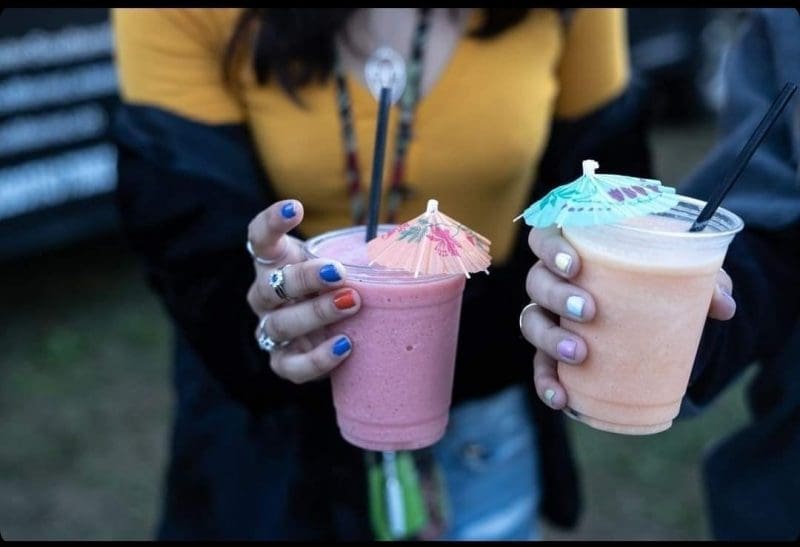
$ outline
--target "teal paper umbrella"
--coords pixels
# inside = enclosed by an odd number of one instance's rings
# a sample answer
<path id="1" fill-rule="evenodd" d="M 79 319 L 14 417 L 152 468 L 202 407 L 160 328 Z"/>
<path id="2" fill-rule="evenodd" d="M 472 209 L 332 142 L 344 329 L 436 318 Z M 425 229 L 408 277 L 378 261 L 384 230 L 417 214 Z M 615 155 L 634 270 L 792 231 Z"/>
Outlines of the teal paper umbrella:
<path id="1" fill-rule="evenodd" d="M 679 202 L 674 189 L 663 185 L 658 180 L 609 174 L 601 174 L 594 172 L 600 165 L 593 160 L 586 160 L 582 162 L 583 175 L 574 181 L 556 188 L 539 200 L 530 205 L 523 213 L 514 219 L 524 218 L 527 225 L 537 228 L 544 228 L 554 225 L 560 228 L 565 225 L 572 226 L 586 226 L 613 223 L 629 218 L 668 211 Z"/>

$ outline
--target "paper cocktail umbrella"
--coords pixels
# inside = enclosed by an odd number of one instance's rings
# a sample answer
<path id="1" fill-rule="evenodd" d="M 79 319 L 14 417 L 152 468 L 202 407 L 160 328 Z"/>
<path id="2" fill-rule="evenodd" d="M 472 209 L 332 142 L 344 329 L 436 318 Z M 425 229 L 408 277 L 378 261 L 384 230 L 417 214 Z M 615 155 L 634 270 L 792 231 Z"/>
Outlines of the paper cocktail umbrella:
<path id="1" fill-rule="evenodd" d="M 412 273 L 416 277 L 422 274 L 427 275 L 461 273 L 470 278 L 470 273 L 487 272 L 491 259 L 489 253 L 489 240 L 438 210 L 438 200 L 430 199 L 423 214 L 371 240 L 366 247 L 371 266 L 376 264 L 389 268 L 403 269 Z"/>
<path id="2" fill-rule="evenodd" d="M 658 180 L 609 174 L 594 173 L 599 164 L 591 159 L 583 161 L 583 175 L 574 181 L 556 188 L 530 206 L 520 215 L 513 220 L 523 218 L 527 224 L 536 228 L 571 226 L 585 226 L 612 223 L 629 218 L 668 211 L 678 203 L 678 199 L 673 188 L 662 185 Z"/>

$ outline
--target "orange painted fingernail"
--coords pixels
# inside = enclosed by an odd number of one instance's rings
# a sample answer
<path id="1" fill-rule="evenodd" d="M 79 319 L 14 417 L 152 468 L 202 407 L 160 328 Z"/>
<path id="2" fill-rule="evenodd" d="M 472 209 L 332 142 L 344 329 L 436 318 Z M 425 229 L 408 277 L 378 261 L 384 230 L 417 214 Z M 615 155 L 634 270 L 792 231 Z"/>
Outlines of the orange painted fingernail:
<path id="1" fill-rule="evenodd" d="M 336 308 L 342 310 L 351 308 L 355 306 L 354 292 L 350 290 L 338 292 L 334 298 L 333 302 Z"/>

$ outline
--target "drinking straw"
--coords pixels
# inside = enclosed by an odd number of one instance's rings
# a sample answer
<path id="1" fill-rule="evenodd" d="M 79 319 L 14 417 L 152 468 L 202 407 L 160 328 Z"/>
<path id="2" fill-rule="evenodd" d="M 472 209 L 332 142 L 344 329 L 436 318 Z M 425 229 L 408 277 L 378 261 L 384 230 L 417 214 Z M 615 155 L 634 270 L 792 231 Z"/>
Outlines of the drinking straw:
<path id="1" fill-rule="evenodd" d="M 390 530 L 393 537 L 400 538 L 405 534 L 407 529 L 402 488 L 398 474 L 396 455 L 394 451 L 383 451 L 382 465 L 385 478 L 385 483 L 387 498 L 387 512 Z"/>
<path id="2" fill-rule="evenodd" d="M 752 156 L 765 137 L 771 127 L 781 114 L 791 98 L 797 89 L 797 85 L 791 82 L 787 82 L 780 93 L 773 102 L 769 109 L 737 157 L 733 167 L 717 188 L 690 228 L 690 233 L 703 230 L 728 192 L 744 170 Z"/>
<path id="3" fill-rule="evenodd" d="M 380 205 L 388 119 L 391 98 L 390 87 L 382 85 L 379 98 L 379 109 L 376 130 L 367 220 L 366 241 L 370 241 L 376 237 Z M 405 531 L 406 525 L 402 488 L 398 479 L 395 455 L 395 451 L 382 451 L 382 464 L 385 482 L 387 510 L 390 531 L 394 537 L 402 537 Z"/>
<path id="4" fill-rule="evenodd" d="M 387 130 L 390 101 L 390 87 L 382 86 L 380 93 L 378 118 L 377 122 L 370 191 L 366 240 L 368 242 L 376 237 L 380 203 Z"/>

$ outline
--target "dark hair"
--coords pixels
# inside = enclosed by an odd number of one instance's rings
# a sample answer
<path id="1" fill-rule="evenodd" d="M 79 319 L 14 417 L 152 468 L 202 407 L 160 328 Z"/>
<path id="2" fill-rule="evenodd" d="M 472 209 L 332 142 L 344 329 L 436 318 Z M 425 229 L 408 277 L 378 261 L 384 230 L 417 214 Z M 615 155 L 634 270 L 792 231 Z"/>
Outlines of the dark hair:
<path id="1" fill-rule="evenodd" d="M 333 72 L 335 57 L 334 36 L 344 28 L 346 22 L 358 8 L 248 8 L 242 14 L 236 24 L 225 54 L 223 68 L 226 80 L 230 82 L 232 73 L 243 44 L 253 44 L 253 68 L 259 84 L 265 84 L 272 74 L 290 96 L 296 99 L 297 88 L 315 81 L 324 82 Z M 483 24 L 472 32 L 472 36 L 481 39 L 492 38 L 521 21 L 530 8 L 484 8 Z"/>

